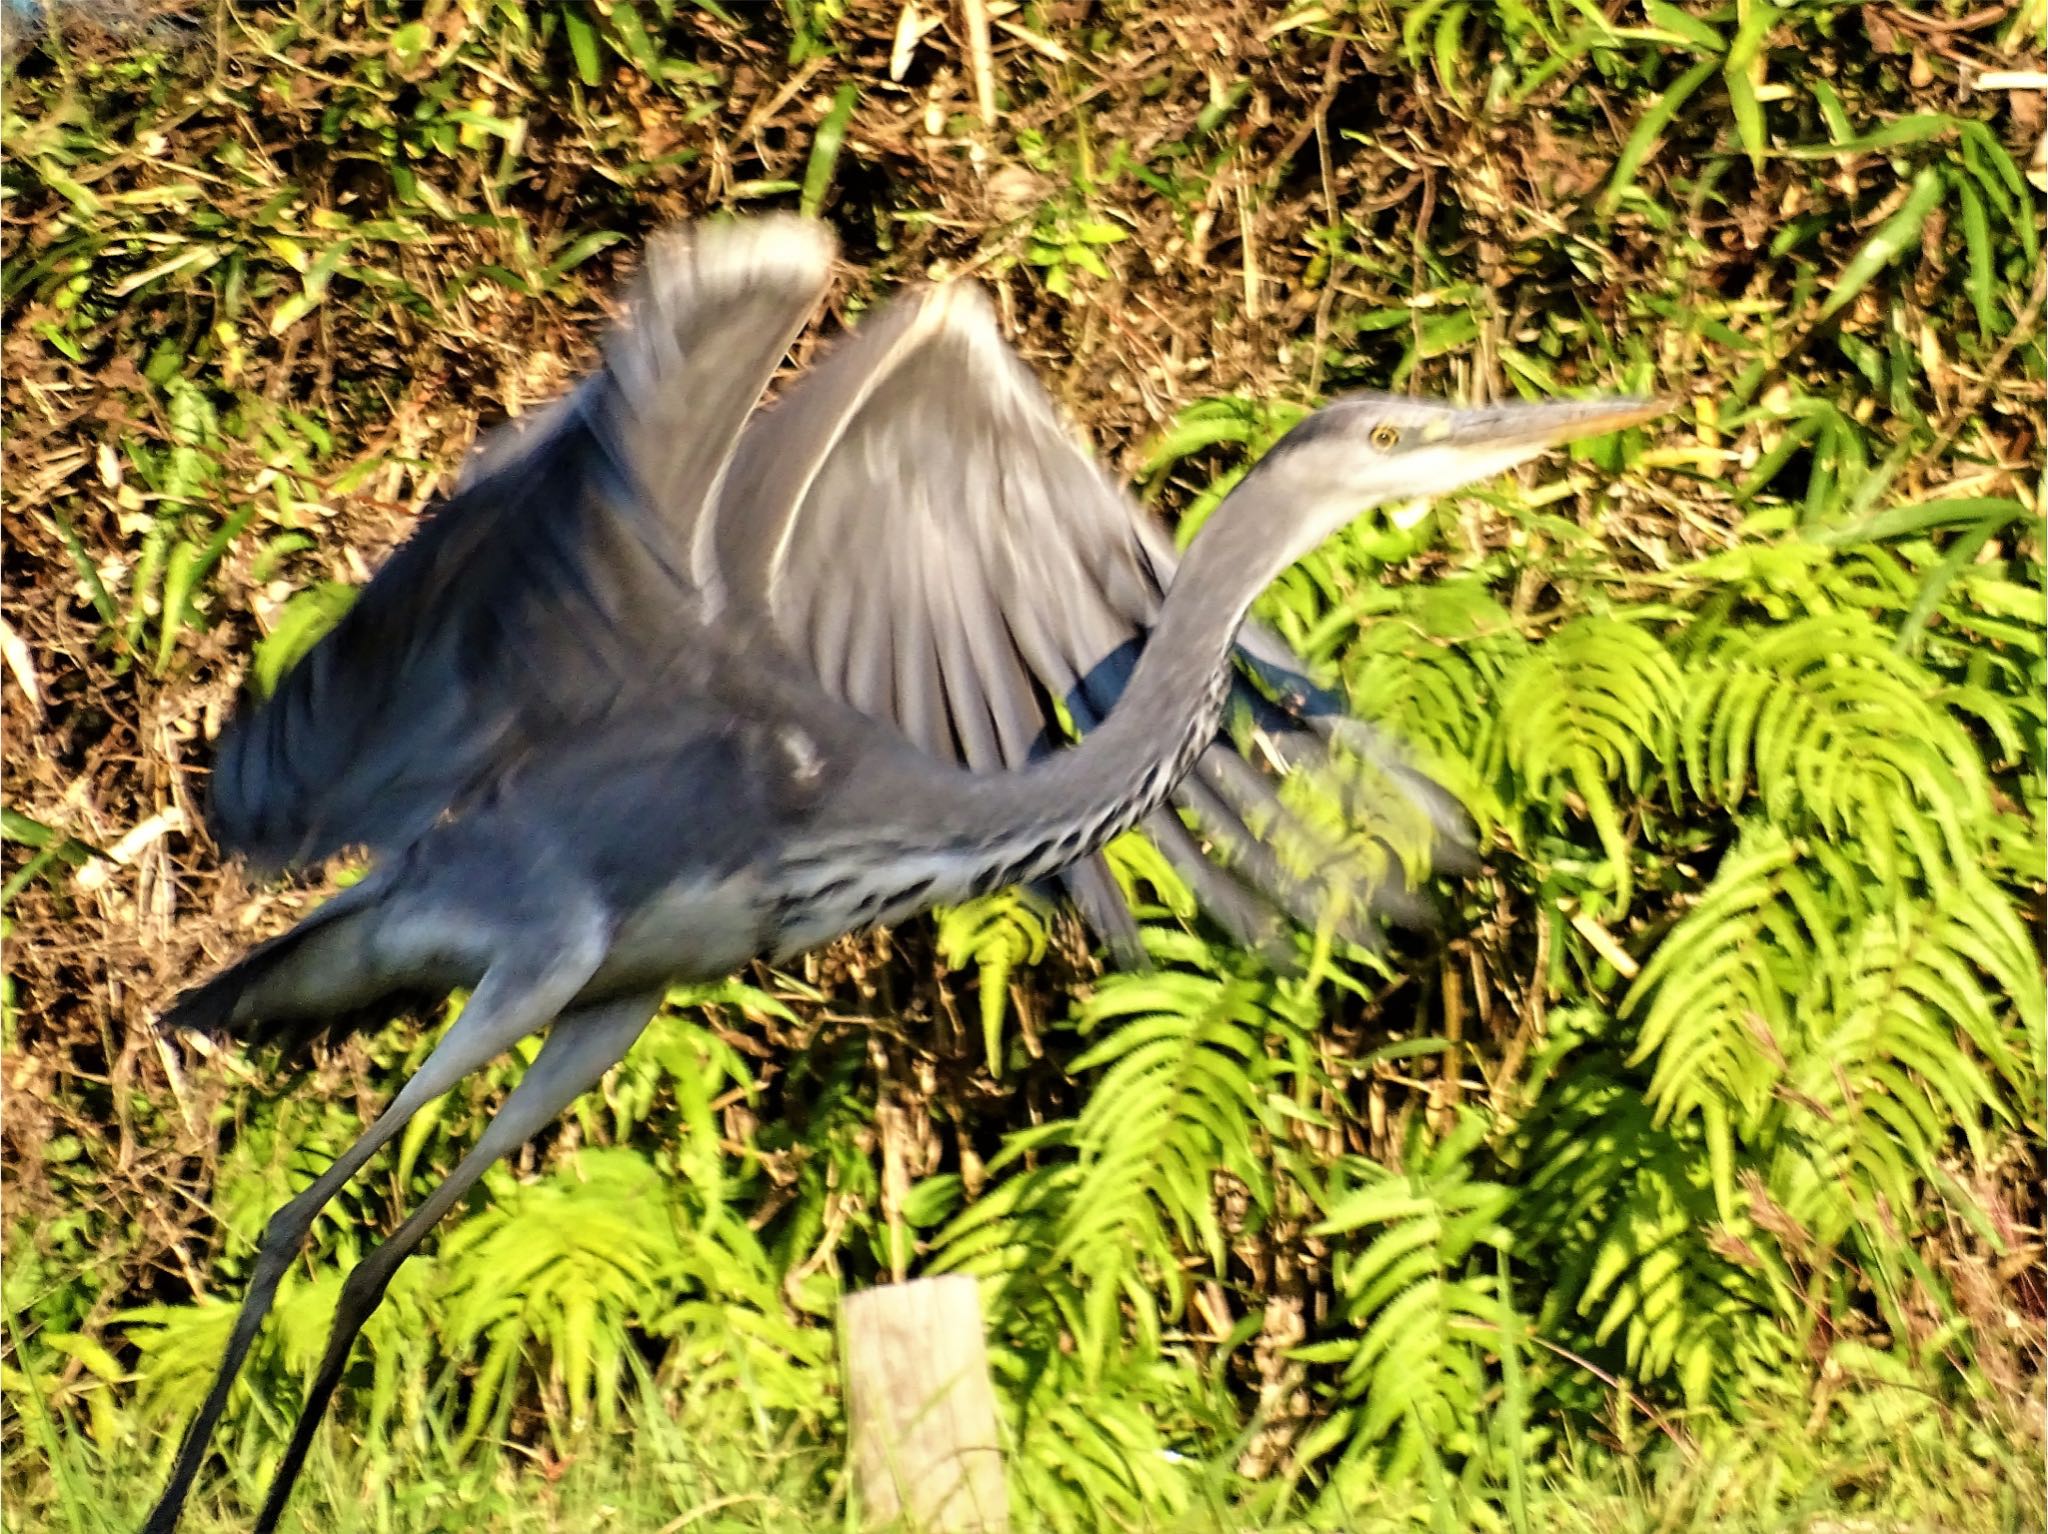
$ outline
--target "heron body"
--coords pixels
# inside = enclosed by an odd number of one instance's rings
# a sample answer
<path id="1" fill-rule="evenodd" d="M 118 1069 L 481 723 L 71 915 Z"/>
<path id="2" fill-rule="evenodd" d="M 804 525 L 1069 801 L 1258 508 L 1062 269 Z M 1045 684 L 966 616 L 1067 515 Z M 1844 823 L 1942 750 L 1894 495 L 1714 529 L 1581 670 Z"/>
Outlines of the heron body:
<path id="1" fill-rule="evenodd" d="M 1182 558 L 1074 443 L 974 289 L 944 286 L 902 296 L 857 328 L 770 408 L 756 409 L 775 367 L 824 294 L 835 251 L 821 225 L 777 217 L 662 236 L 598 370 L 560 403 L 487 441 L 451 498 L 388 560 L 347 615 L 219 745 L 209 814 L 223 846 L 265 864 L 305 863 L 360 843 L 378 855 L 371 874 L 176 1003 L 169 1023 L 247 1033 L 346 1016 L 402 995 L 472 988 L 459 1017 L 364 1137 L 270 1222 L 223 1363 L 146 1529 L 173 1529 L 241 1362 L 317 1211 L 420 1107 L 529 1034 L 547 1030 L 541 1054 L 449 1180 L 347 1277 L 328 1346 L 257 1527 L 273 1529 L 352 1344 L 396 1268 L 487 1167 L 549 1122 L 625 1054 L 673 982 L 719 978 L 753 958 L 784 960 L 846 933 L 998 888 L 1055 878 L 1118 954 L 1135 951 L 1135 927 L 1099 852 L 1124 829 L 1144 826 L 1217 918 L 1242 938 L 1348 900 L 1356 920 L 1414 920 L 1422 910 L 1394 867 L 1330 845 L 1288 814 L 1264 773 L 1218 727 L 1241 706 L 1267 760 L 1319 764 L 1343 748 L 1372 762 L 1380 789 L 1455 856 L 1461 821 L 1452 802 L 1300 675 L 1299 662 L 1245 613 L 1284 567 L 1371 503 L 1441 492 L 1517 464 L 1552 443 L 1645 419 L 1648 406 L 1616 400 L 1479 408 L 1356 395 L 1311 416 L 1251 471 Z M 1083 734 L 1062 749 L 1057 702 Z"/>

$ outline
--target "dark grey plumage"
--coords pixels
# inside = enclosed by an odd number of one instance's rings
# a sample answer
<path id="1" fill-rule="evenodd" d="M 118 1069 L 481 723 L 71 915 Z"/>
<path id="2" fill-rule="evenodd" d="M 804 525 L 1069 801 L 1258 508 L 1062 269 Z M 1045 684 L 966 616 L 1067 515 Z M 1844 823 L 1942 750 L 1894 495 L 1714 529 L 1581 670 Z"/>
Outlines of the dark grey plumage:
<path id="1" fill-rule="evenodd" d="M 1445 490 L 1519 462 L 1552 442 L 1642 418 L 1634 401 L 1461 409 L 1368 395 L 1329 406 L 1250 474 L 1179 565 L 1160 534 L 1078 449 L 972 289 L 941 287 L 901 297 L 855 331 L 769 410 L 755 408 L 775 366 L 824 293 L 834 251 L 819 225 L 773 218 L 662 237 L 598 371 L 564 401 L 486 444 L 454 496 L 388 561 L 344 620 L 221 742 L 210 802 L 222 846 L 268 864 L 306 863 L 358 842 L 379 855 L 371 875 L 171 1008 L 170 1023 L 244 1030 L 371 1007 L 399 992 L 474 990 L 434 1053 L 357 1145 L 271 1221 L 222 1367 L 147 1529 L 172 1529 L 236 1372 L 314 1213 L 420 1106 L 529 1033 L 548 1030 L 541 1055 L 450 1181 L 347 1278 L 328 1350 L 258 1525 L 272 1528 L 357 1332 L 398 1265 L 484 1168 L 552 1118 L 626 1051 L 674 980 L 718 977 L 754 957 L 787 958 L 845 931 L 1016 882 L 1062 877 L 1088 919 L 1124 952 L 1135 948 L 1133 921 L 1098 855 L 1108 838 L 1142 820 L 1218 915 L 1246 935 L 1343 899 L 1400 919 L 1422 915 L 1395 872 L 1338 852 L 1285 812 L 1266 774 L 1217 733 L 1232 694 L 1256 720 L 1264 750 L 1285 764 L 1325 763 L 1336 739 L 1372 761 L 1415 825 L 1456 851 L 1459 821 L 1449 800 L 1304 678 L 1277 638 L 1243 624 L 1250 601 L 1284 566 L 1372 501 Z M 1055 699 L 1087 734 L 1080 747 L 1056 750 Z M 1201 841 L 1166 807 L 1170 795 L 1195 812 Z"/>
<path id="2" fill-rule="evenodd" d="M 1075 444 L 973 290 L 931 290 L 898 299 L 838 346 L 775 407 L 739 428 L 817 297 L 803 239 L 774 222 L 754 267 L 712 306 L 694 301 L 702 270 L 685 262 L 646 286 L 608 350 L 611 364 L 532 426 L 502 431 L 452 500 L 397 551 L 337 630 L 291 674 L 267 709 L 229 730 L 218 751 L 210 812 L 221 843 L 268 867 L 319 860 L 356 841 L 380 850 L 403 846 L 520 752 L 587 729 L 596 715 L 705 695 L 710 672 L 765 670 L 784 648 L 813 684 L 941 758 L 982 770 L 1019 766 L 1054 746 L 1054 698 L 1086 729 L 1112 708 L 1176 566 L 1165 536 Z M 1223 875 L 1169 812 L 1145 824 L 1216 917 L 1244 941 L 1269 931 L 1278 906 L 1298 920 L 1312 915 L 1301 891 L 1283 882 L 1262 887 Z M 1279 815 L 1271 780 L 1220 767 L 1236 750 L 1219 739 L 1210 774 L 1177 794 L 1218 845 L 1253 848 L 1245 817 Z M 1313 712 L 1263 707 L 1263 729 L 1305 735 L 1299 754 L 1313 759 L 1344 714 L 1334 699 L 1309 687 L 1279 639 L 1250 624 L 1242 639 L 1249 673 L 1285 677 Z M 1125 962 L 1138 958 L 1135 925 L 1099 854 L 1063 875 L 1079 909 Z M 1409 772 L 1402 783 L 1455 846 L 1459 813 L 1432 783 Z M 1243 675 L 1233 691 L 1245 708 L 1263 701 Z M 687 654 L 662 650 L 693 629 L 702 637 Z M 1398 887 L 1387 885 L 1384 903 L 1409 913 Z M 718 357 L 716 370 L 692 369 L 687 358 Z"/>

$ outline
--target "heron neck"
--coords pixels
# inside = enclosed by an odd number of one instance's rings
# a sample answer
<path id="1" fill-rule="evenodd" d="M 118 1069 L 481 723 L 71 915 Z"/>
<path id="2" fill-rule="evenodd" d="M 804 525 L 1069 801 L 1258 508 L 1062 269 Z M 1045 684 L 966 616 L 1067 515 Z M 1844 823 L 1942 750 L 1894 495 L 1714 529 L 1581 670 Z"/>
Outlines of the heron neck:
<path id="1" fill-rule="evenodd" d="M 1044 876 L 1098 849 L 1163 803 L 1216 733 L 1228 693 L 1230 649 L 1254 599 L 1291 563 L 1292 552 L 1272 538 L 1269 518 L 1254 484 L 1248 482 L 1201 532 L 1181 562 L 1126 686 L 1106 720 L 1074 745 L 1015 772 L 972 777 L 973 823 L 1009 828 L 1009 834 L 989 840 L 1004 844 L 1007 860 L 996 863 L 979 887 L 994 888 Z"/>

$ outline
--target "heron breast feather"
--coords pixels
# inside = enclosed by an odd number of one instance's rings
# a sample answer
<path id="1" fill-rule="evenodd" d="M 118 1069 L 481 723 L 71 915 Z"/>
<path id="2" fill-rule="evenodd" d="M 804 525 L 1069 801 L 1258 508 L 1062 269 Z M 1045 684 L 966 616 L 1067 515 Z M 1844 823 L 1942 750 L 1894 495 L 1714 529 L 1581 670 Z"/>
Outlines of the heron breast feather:
<path id="1" fill-rule="evenodd" d="M 694 876 L 676 879 L 642 902 L 620 923 L 599 977 L 606 983 L 650 984 L 720 978 L 759 954 L 765 945 L 766 906 L 758 876 L 744 871 L 721 877 Z"/>

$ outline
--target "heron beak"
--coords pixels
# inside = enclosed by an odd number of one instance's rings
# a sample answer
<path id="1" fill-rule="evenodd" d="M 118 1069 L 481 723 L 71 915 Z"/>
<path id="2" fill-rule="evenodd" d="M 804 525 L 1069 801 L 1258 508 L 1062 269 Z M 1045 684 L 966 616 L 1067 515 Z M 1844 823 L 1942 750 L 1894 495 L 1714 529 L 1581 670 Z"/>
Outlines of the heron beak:
<path id="1" fill-rule="evenodd" d="M 1448 444 L 1503 449 L 1525 448 L 1534 451 L 1639 425 L 1669 413 L 1678 402 L 1667 398 L 1608 397 L 1594 399 L 1508 403 L 1474 408 L 1459 415 L 1447 436 Z"/>

